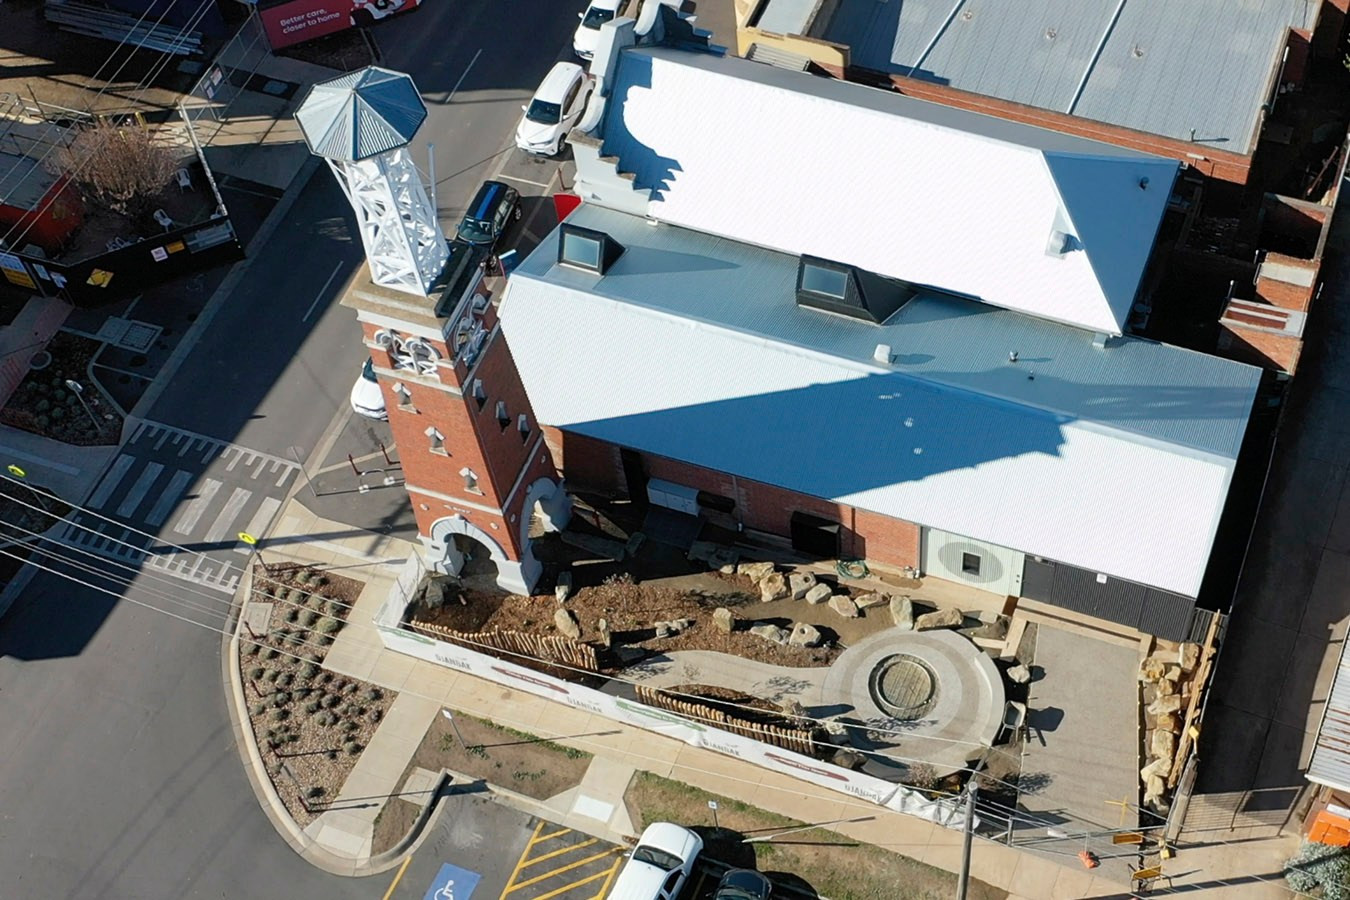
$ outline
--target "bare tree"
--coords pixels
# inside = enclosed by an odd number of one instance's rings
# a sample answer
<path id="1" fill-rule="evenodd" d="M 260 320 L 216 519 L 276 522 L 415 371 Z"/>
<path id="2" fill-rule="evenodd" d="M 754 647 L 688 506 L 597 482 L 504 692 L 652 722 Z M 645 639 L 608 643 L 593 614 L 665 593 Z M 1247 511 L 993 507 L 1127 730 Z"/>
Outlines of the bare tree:
<path id="1" fill-rule="evenodd" d="M 80 184 L 86 193 L 117 211 L 136 216 L 143 215 L 155 197 L 174 175 L 178 162 L 173 150 L 157 141 L 150 129 L 140 125 L 117 125 L 104 119 L 78 132 L 68 147 L 58 150 L 53 168 Z"/>

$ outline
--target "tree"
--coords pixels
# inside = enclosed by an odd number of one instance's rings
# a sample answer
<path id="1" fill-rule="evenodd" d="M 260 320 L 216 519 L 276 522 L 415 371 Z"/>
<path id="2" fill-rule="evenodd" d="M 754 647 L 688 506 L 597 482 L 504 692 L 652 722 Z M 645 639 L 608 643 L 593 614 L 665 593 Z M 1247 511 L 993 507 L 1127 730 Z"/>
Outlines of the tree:
<path id="1" fill-rule="evenodd" d="M 54 169 L 81 185 L 85 192 L 115 210 L 134 216 L 144 215 L 159 192 L 173 178 L 179 162 L 172 149 L 157 141 L 150 129 L 140 125 L 117 125 L 104 119 L 81 130 L 67 147 L 57 152 Z"/>

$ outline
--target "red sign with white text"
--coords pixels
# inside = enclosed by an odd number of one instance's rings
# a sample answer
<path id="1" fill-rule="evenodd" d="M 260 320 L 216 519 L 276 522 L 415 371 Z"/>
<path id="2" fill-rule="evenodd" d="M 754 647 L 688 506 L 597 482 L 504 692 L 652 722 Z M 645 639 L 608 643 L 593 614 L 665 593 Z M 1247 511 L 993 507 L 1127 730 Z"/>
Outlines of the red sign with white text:
<path id="1" fill-rule="evenodd" d="M 262 9 L 260 15 L 268 41 L 274 50 L 332 34 L 356 26 L 367 26 L 395 14 L 416 8 L 421 0 L 294 0 Z"/>

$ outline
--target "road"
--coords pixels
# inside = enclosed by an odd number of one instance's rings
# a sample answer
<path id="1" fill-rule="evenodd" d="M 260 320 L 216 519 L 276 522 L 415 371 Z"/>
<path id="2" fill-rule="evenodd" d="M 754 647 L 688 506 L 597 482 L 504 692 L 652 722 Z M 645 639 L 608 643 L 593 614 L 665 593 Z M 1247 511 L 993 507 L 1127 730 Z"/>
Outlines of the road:
<path id="1" fill-rule="evenodd" d="M 352 313 L 334 303 L 362 256 L 346 207 L 326 170 L 320 169 L 268 245 L 256 249 L 248 275 L 226 301 L 149 413 L 149 424 L 123 452 L 129 460 L 99 502 L 100 514 L 184 544 L 218 545 L 197 574 L 151 567 L 116 542 L 124 525 L 107 525 L 104 538 L 80 538 L 81 558 L 102 575 L 75 573 L 122 597 L 46 574 L 37 577 L 0 625 L 0 869 L 6 873 L 5 897 L 185 898 L 365 898 L 382 896 L 390 876 L 358 880 L 328 876 L 309 866 L 285 845 L 257 805 L 229 727 L 221 683 L 220 635 L 209 629 L 223 621 L 232 556 L 231 530 L 247 527 L 291 484 L 281 478 L 290 446 L 310 454 L 340 408 L 364 354 Z M 424 133 L 435 142 L 439 200 L 444 218 L 455 219 L 481 178 L 512 162 L 507 148 L 519 106 L 554 60 L 563 55 L 577 9 L 545 0 L 438 2 L 375 29 L 387 66 L 412 72 L 432 107 Z M 182 500 L 158 517 L 155 499 L 181 473 Z M 543 187 L 519 185 L 536 198 Z"/>

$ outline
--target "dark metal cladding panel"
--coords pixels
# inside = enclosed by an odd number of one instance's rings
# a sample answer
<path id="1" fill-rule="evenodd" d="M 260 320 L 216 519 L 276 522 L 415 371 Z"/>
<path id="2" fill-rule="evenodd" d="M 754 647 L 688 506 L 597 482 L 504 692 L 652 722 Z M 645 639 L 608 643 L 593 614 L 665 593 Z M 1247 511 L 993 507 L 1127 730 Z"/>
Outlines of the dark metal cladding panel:
<path id="1" fill-rule="evenodd" d="M 1025 557 L 1021 591 L 1022 596 L 1035 600 L 1051 603 L 1056 603 L 1053 590 L 1054 573 L 1056 564 L 1050 561 L 1029 556 Z"/>
<path id="2" fill-rule="evenodd" d="M 1195 610 L 1195 600 L 1184 596 L 1150 588 L 1146 592 L 1138 627 L 1140 631 L 1168 640 L 1181 641 L 1188 640 L 1192 615 Z"/>
<path id="3" fill-rule="evenodd" d="M 1128 626 L 1134 628 L 1138 627 L 1147 589 L 1140 585 L 1108 577 L 1104 584 L 1098 582 L 1097 573 L 1062 564 L 1056 564 L 1054 584 L 1055 603 L 1071 610 Z"/>

